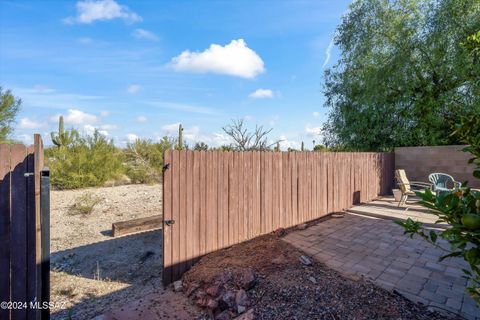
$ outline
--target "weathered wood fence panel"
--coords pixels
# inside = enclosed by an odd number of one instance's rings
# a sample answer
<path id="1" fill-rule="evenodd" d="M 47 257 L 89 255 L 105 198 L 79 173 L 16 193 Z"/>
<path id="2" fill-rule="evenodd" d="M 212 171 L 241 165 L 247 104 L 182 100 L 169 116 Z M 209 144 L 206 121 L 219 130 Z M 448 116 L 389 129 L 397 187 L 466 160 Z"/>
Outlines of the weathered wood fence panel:
<path id="1" fill-rule="evenodd" d="M 164 172 L 163 186 L 164 226 L 164 268 L 163 277 L 164 283 L 169 283 L 177 279 L 202 255 L 273 231 L 279 228 L 286 228 L 322 217 L 330 213 L 340 211 L 357 203 L 371 200 L 390 191 L 393 185 L 394 155 L 390 153 L 255 152 L 187 151 L 170 150 L 165 152 L 165 162 L 169 166 Z"/>
<path id="2" fill-rule="evenodd" d="M 0 319 L 40 319 L 42 314 L 41 306 L 29 304 L 42 301 L 42 239 L 42 230 L 41 219 L 42 209 L 40 204 L 41 188 L 41 176 L 43 168 L 43 145 L 40 135 L 35 135 L 35 144 L 29 147 L 19 144 L 0 144 L 0 301 L 9 303 L 6 308 L 0 309 Z M 12 308 L 13 304 L 22 303 L 21 308 Z"/>

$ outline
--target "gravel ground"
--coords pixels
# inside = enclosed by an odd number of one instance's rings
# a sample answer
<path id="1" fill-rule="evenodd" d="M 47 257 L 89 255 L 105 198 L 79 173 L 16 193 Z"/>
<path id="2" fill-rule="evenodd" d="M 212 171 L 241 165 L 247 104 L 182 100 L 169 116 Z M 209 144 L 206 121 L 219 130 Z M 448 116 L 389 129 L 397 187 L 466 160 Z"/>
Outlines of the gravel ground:
<path id="1" fill-rule="evenodd" d="M 428 311 L 425 306 L 413 303 L 403 297 L 380 288 L 362 278 L 348 278 L 308 257 L 302 252 L 280 239 L 275 235 L 267 235 L 205 256 L 189 271 L 183 277 L 184 292 L 195 302 L 209 311 L 212 317 L 219 319 L 230 319 L 241 313 L 241 319 L 389 319 L 450 319 L 445 315 Z M 252 270 L 255 275 L 255 283 L 252 287 L 249 281 Z M 239 310 L 239 302 L 242 306 Z"/>
<path id="2" fill-rule="evenodd" d="M 172 295 L 171 290 L 164 290 L 161 281 L 162 259 L 162 232 L 158 230 L 115 238 L 111 237 L 111 224 L 115 222 L 161 214 L 161 185 L 126 185 L 124 186 L 62 191 L 52 191 L 51 196 L 51 260 L 52 264 L 51 281 L 51 301 L 57 303 L 57 307 L 52 310 L 52 319 L 89 319 L 107 311 L 120 310 L 128 301 L 139 300 L 150 294 L 169 295 L 169 299 L 180 305 L 184 304 L 186 309 L 192 309 L 191 304 L 181 295 Z M 102 199 L 90 215 L 74 214 L 71 208 L 76 199 L 88 191 Z"/>

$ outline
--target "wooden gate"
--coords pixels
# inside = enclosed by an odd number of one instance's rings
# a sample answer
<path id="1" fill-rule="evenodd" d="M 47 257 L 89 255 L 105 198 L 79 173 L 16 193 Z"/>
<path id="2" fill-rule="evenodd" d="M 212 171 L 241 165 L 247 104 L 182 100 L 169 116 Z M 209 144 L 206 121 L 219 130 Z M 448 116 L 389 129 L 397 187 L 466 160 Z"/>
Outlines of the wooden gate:
<path id="1" fill-rule="evenodd" d="M 40 135 L 34 135 L 34 145 L 29 147 L 19 144 L 0 144 L 0 291 L 0 302 L 4 303 L 0 309 L 0 319 L 48 319 L 49 315 L 48 308 L 42 310 L 42 302 L 48 302 L 49 298 L 49 185 L 48 170 L 44 170 L 43 145 Z"/>
<path id="2" fill-rule="evenodd" d="M 357 203 L 371 200 L 382 194 L 389 193 L 393 184 L 394 156 L 390 153 L 334 153 L 312 152 L 232 152 L 210 151 L 177 151 L 169 150 L 164 153 L 165 169 L 163 183 L 164 244 L 164 261 L 163 282 L 167 284 L 179 278 L 202 255 L 273 231 L 279 228 L 286 228 L 322 217 L 330 213 L 343 210 Z"/>

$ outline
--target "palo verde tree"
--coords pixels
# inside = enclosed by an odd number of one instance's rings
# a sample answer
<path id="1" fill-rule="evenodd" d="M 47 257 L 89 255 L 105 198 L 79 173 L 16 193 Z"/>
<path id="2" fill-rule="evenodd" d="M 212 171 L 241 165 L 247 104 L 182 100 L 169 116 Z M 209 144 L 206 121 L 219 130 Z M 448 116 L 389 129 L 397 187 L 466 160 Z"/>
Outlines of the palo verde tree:
<path id="1" fill-rule="evenodd" d="M 480 113 L 480 63 L 475 63 L 464 44 L 466 38 L 480 30 L 480 0 L 359 0 L 352 3 L 348 12 L 337 29 L 335 43 L 342 53 L 336 65 L 325 72 L 324 92 L 326 97 L 326 106 L 330 109 L 329 118 L 324 128 L 326 133 L 324 143 L 328 147 L 341 147 L 348 150 L 390 150 L 396 146 L 459 144 L 458 137 L 450 135 L 450 129 L 461 116 L 468 113 Z"/>
<path id="2" fill-rule="evenodd" d="M 11 133 L 13 129 L 12 125 L 19 110 L 21 103 L 21 99 L 14 97 L 10 90 L 4 91 L 0 86 L 0 142 L 6 141 L 8 137 Z"/>

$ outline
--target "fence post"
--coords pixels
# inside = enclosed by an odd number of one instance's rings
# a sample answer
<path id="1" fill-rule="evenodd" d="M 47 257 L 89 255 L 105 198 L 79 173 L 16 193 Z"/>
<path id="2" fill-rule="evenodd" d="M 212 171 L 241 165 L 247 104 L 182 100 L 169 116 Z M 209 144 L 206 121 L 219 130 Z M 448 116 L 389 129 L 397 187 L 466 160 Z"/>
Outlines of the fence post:
<path id="1" fill-rule="evenodd" d="M 43 304 L 50 302 L 50 172 L 48 168 L 44 168 L 40 174 L 40 194 L 41 238 L 41 279 L 40 277 L 41 285 L 41 293 L 40 302 Z M 46 320 L 50 319 L 50 307 L 46 308 L 42 308 L 41 315 L 41 320 Z"/>

